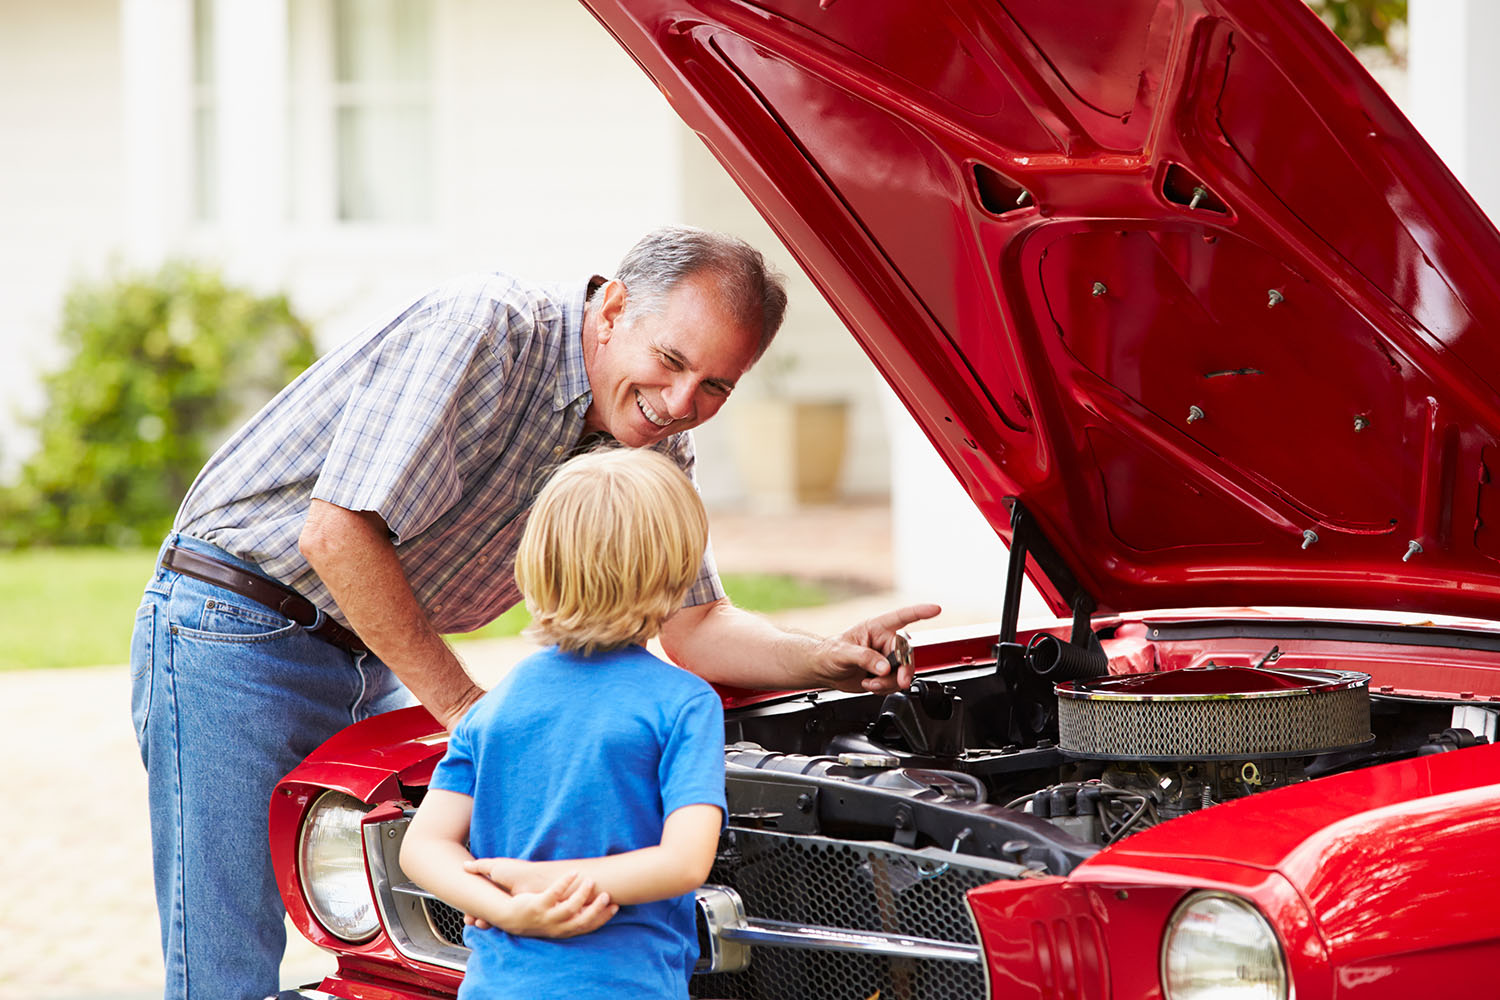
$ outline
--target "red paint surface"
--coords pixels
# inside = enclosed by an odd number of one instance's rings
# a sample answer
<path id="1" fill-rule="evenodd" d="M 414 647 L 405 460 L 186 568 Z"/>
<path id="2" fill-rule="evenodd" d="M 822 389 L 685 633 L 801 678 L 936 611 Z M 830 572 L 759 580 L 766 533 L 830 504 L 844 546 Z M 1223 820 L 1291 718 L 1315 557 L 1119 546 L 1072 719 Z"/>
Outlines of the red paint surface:
<path id="1" fill-rule="evenodd" d="M 421 707 L 384 714 L 349 727 L 326 742 L 277 785 L 270 804 L 269 841 L 276 880 L 291 921 L 311 942 L 339 954 L 339 973 L 325 981 L 322 989 L 349 1000 L 413 1000 L 454 995 L 461 977 L 451 971 L 408 961 L 395 949 L 383 929 L 367 942 L 353 946 L 328 934 L 310 913 L 296 869 L 297 837 L 307 809 L 326 788 L 338 789 L 374 806 L 365 822 L 378 822 L 400 812 L 404 803 L 401 785 L 425 785 L 446 747 L 442 727 Z"/>
<path id="2" fill-rule="evenodd" d="M 1173 906 L 1193 888 L 1231 892 L 1256 904 L 1271 921 L 1285 949 L 1299 1000 L 1336 995 L 1381 1000 L 1403 1000 L 1428 976 L 1427 986 L 1468 982 L 1500 956 L 1500 894 L 1496 894 L 1495 845 L 1500 843 L 1500 746 L 1487 746 L 1371 768 L 1235 800 L 1142 832 L 1092 858 L 1064 879 L 986 886 L 971 894 L 996 983 L 995 996 L 1086 999 L 1091 993 L 1063 988 L 1094 981 L 1096 965 L 1106 965 L 1115 996 L 1159 996 L 1156 963 L 1163 931 Z M 1064 973 L 1035 968 L 1044 952 L 1024 944 L 1026 934 L 1068 935 L 1084 916 L 1106 941 L 1102 961 L 1087 949 L 1063 947 L 1077 967 Z"/>

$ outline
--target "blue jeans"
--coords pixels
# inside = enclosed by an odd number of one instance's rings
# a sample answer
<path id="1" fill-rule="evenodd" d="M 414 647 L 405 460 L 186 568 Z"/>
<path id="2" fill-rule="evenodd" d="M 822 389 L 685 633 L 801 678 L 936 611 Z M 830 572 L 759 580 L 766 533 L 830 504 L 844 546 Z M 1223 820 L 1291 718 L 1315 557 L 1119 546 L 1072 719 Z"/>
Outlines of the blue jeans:
<path id="1" fill-rule="evenodd" d="M 374 655 L 354 655 L 312 636 L 278 612 L 219 587 L 158 567 L 137 613 L 131 651 L 133 720 L 148 778 L 155 883 L 166 971 L 165 1000 L 260 1000 L 279 991 L 279 967 L 285 944 L 284 914 L 268 851 L 268 805 L 276 782 L 322 742 L 352 722 L 414 703 L 408 692 Z M 255 567 L 197 539 L 173 535 L 166 541 L 251 569 Z"/>

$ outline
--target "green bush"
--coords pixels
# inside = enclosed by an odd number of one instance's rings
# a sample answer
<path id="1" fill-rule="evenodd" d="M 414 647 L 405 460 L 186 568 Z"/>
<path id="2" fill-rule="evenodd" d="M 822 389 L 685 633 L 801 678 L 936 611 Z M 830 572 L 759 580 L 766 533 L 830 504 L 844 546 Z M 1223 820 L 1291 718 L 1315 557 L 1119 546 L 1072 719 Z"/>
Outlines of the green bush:
<path id="1" fill-rule="evenodd" d="M 1398 64 L 1404 64 L 1405 55 L 1404 38 L 1397 30 L 1398 26 L 1404 26 L 1408 18 L 1408 0 L 1306 0 L 1309 6 L 1332 28 L 1351 50 L 1373 47 L 1384 48 Z"/>
<path id="2" fill-rule="evenodd" d="M 167 531 L 178 504 L 197 472 L 224 435 L 316 358 L 310 332 L 281 295 L 263 297 L 225 284 L 215 272 L 176 262 L 154 274 L 76 285 L 66 296 L 59 338 L 70 359 L 64 369 L 45 378 L 46 404 L 36 422 L 40 448 L 23 466 L 17 484 L 0 491 L 0 548 L 38 544 L 154 544 Z"/>

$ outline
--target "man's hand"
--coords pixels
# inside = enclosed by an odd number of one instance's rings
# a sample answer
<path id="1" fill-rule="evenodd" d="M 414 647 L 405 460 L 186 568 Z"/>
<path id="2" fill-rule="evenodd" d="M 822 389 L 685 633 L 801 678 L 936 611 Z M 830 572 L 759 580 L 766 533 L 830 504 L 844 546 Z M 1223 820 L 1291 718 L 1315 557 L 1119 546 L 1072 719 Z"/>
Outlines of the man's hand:
<path id="1" fill-rule="evenodd" d="M 942 609 L 933 603 L 916 604 L 891 611 L 855 625 L 837 637 L 823 638 L 782 630 L 761 617 L 738 609 L 727 599 L 677 610 L 662 625 L 661 644 L 671 659 L 712 682 L 740 687 L 788 690 L 828 687 L 851 691 L 888 692 L 911 685 L 912 669 L 894 670 L 885 657 L 896 645 L 898 631 L 911 623 L 936 616 Z"/>
<path id="2" fill-rule="evenodd" d="M 815 653 L 815 668 L 828 687 L 854 692 L 886 693 L 910 687 L 914 673 L 911 663 L 903 664 L 895 670 L 885 656 L 896 647 L 897 632 L 914 622 L 934 617 L 942 611 L 939 605 L 929 603 L 906 606 L 856 624 L 838 636 L 820 640 Z"/>
<path id="3" fill-rule="evenodd" d="M 522 936 L 549 938 L 565 938 L 592 932 L 609 920 L 618 911 L 618 906 L 612 903 L 607 893 L 597 891 L 593 881 L 573 872 L 562 875 L 539 892 L 512 892 L 507 915 L 500 929 Z"/>

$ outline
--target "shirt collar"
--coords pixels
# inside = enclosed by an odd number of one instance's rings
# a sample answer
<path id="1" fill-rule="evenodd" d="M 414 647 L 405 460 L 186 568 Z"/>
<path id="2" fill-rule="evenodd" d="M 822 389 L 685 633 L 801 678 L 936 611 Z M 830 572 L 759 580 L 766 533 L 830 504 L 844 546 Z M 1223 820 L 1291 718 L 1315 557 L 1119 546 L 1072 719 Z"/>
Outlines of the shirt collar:
<path id="1" fill-rule="evenodd" d="M 582 414 L 593 401 L 584 360 L 583 339 L 583 322 L 585 303 L 592 288 L 596 288 L 605 280 L 596 275 L 586 282 L 570 287 L 560 296 L 563 306 L 563 332 L 560 363 L 554 390 L 554 408 L 560 410 L 572 405 Z"/>

